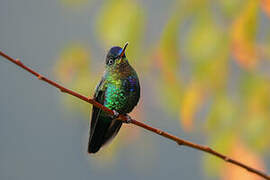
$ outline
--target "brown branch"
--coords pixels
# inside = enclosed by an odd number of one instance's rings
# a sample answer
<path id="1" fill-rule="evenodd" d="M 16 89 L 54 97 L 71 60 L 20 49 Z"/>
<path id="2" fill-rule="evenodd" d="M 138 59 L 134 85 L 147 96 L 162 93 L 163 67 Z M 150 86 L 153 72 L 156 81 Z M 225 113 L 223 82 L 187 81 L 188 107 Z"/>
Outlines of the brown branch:
<path id="1" fill-rule="evenodd" d="M 176 142 L 178 145 L 182 145 L 190 147 L 208 153 L 217 157 L 224 160 L 225 161 L 245 169 L 250 172 L 269 180 L 270 180 L 270 176 L 263 172 L 259 170 L 253 168 L 245 164 L 233 159 L 218 152 L 210 148 L 210 147 L 197 144 L 191 142 L 177 137 L 173 135 L 159 129 L 150 126 L 141 122 L 134 120 L 136 119 L 131 119 L 130 122 L 131 123 L 135 125 L 157 134 L 171 140 Z M 57 83 L 43 76 L 25 65 L 18 59 L 14 59 L 9 56 L 1 51 L 0 52 L 0 56 L 1 56 L 12 62 L 17 65 L 29 72 L 35 76 L 40 80 L 44 81 L 53 86 L 57 88 L 62 92 L 69 94 L 89 103 L 96 107 L 100 108 L 101 109 L 111 115 L 114 115 L 114 112 L 101 104 L 92 99 L 77 93 L 60 85 Z M 127 122 L 128 118 L 124 115 L 120 115 L 118 119 L 122 121 Z"/>

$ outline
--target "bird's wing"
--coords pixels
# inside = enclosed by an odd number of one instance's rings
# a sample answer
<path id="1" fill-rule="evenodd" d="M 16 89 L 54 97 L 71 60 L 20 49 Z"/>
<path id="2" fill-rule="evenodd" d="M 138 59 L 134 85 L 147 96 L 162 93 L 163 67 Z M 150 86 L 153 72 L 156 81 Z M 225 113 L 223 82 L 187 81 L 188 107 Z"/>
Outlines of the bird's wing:
<path id="1" fill-rule="evenodd" d="M 93 99 L 101 104 L 104 104 L 105 94 L 105 89 L 103 89 L 105 79 L 103 77 L 102 79 L 98 85 L 97 85 Z M 99 115 L 101 113 L 101 109 L 94 106 L 93 106 L 91 122 L 90 127 L 90 141 L 92 137 L 96 126 Z"/>
<path id="2" fill-rule="evenodd" d="M 105 133 L 100 131 L 103 131 L 104 130 L 98 127 L 97 127 L 100 114 L 102 110 L 99 108 L 93 106 L 92 114 L 91 118 L 90 129 L 89 139 L 88 150 L 89 153 L 93 153 L 97 151 L 98 151 L 99 148 L 102 141 L 102 134 L 104 134 Z M 96 88 L 95 93 L 93 99 L 101 104 L 104 104 L 105 94 L 104 84 L 105 80 L 103 77 L 102 79 Z M 97 132 L 98 130 L 99 132 Z"/>

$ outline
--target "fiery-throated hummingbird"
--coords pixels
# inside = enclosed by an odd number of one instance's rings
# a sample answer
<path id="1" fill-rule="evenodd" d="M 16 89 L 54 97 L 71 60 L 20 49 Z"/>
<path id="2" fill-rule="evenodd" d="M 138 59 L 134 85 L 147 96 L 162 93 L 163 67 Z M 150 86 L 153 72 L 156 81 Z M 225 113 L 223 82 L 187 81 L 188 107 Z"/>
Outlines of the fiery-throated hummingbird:
<path id="1" fill-rule="evenodd" d="M 120 114 L 126 114 L 132 111 L 137 104 L 139 100 L 140 96 L 140 86 L 138 77 L 136 72 L 129 63 L 125 53 L 126 48 L 128 44 L 127 42 L 123 49 L 117 46 L 111 48 L 108 53 L 106 57 L 106 69 L 104 74 L 100 82 L 97 86 L 94 95 L 94 99 L 98 102 L 102 104 L 115 112 L 115 116 L 111 116 L 97 107 L 93 107 L 91 120 L 90 127 L 90 132 L 88 148 L 88 153 L 95 153 L 105 144 L 111 139 L 116 136 L 123 122 L 115 119 Z"/>

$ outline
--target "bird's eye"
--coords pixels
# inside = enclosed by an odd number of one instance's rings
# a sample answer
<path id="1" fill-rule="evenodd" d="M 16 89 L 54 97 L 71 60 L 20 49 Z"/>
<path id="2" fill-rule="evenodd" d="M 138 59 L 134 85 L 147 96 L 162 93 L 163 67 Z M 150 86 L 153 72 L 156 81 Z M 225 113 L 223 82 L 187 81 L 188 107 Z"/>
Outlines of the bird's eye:
<path id="1" fill-rule="evenodd" d="M 111 59 L 109 59 L 108 64 L 108 65 L 112 65 L 114 61 Z"/>

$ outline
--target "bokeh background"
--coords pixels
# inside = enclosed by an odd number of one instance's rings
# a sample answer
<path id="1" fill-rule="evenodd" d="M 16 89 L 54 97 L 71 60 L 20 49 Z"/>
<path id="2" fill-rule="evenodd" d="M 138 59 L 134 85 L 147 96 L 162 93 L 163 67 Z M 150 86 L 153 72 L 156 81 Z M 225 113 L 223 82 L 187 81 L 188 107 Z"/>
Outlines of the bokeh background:
<path id="1" fill-rule="evenodd" d="M 20 58 L 25 64 L 65 86 L 85 95 L 92 95 L 95 87 L 103 74 L 105 55 L 111 46 L 123 46 L 128 40 L 127 56 L 139 75 L 142 87 L 142 96 L 139 104 L 131 115 L 137 119 L 197 143 L 208 145 L 219 151 L 264 171 L 270 172 L 270 136 L 269 132 L 270 122 L 270 0 L 146 0 L 1 0 L 0 5 L 0 48 L 11 56 Z M 163 138 L 131 125 L 124 125 L 119 134 L 112 143 L 93 156 L 87 155 L 88 127 L 91 105 L 62 93 L 58 90 L 42 82 L 4 59 L 0 57 L 0 180 L 95 179 L 193 179 L 252 180 L 261 179 L 239 168 L 235 167 L 204 153 L 185 147 L 181 147 Z"/>

